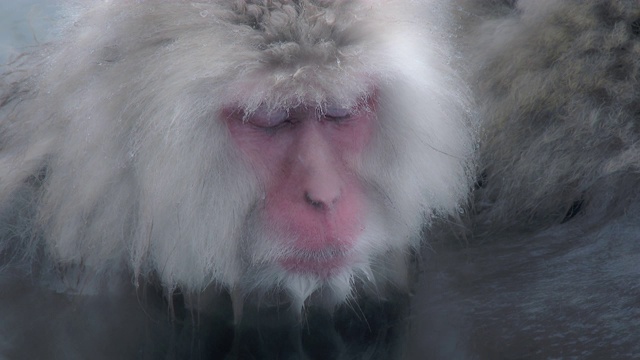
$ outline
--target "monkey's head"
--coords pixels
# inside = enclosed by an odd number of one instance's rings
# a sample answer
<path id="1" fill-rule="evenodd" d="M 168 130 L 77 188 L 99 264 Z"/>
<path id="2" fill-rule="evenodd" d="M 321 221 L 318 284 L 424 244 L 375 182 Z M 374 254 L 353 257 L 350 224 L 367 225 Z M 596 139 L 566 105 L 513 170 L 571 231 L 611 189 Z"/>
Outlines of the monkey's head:
<path id="1" fill-rule="evenodd" d="M 469 162 L 473 147 L 464 90 L 448 65 L 451 60 L 442 33 L 446 20 L 436 18 L 430 1 L 267 1 L 233 1 L 136 3 L 122 0 L 102 3 L 81 11 L 59 42 L 42 51 L 48 56 L 31 80 L 39 92 L 10 112 L 9 119 L 28 118 L 21 138 L 13 137 L 8 143 L 16 149 L 4 168 L 17 167 L 22 175 L 3 180 L 14 193 L 28 176 L 43 170 L 45 175 L 34 196 L 35 229 L 48 257 L 60 264 L 76 264 L 103 275 L 124 266 L 140 279 L 155 273 L 167 288 L 198 292 L 215 283 L 247 293 L 282 290 L 301 303 L 315 291 L 336 302 L 349 296 L 354 283 L 402 282 L 407 254 L 420 240 L 420 229 L 435 214 L 444 215 L 457 209 L 469 189 Z"/>

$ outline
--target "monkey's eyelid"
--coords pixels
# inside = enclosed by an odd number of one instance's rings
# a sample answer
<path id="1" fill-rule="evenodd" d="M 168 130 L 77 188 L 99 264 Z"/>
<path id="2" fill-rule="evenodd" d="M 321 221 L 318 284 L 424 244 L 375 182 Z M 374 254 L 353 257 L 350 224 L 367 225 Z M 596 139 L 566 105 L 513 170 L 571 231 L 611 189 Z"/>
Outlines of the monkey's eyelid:
<path id="1" fill-rule="evenodd" d="M 269 111 L 267 110 L 259 109 L 247 117 L 247 122 L 258 127 L 265 128 L 271 128 L 279 126 L 286 122 L 289 118 L 289 113 L 285 110 L 273 110 Z"/>
<path id="2" fill-rule="evenodd" d="M 324 111 L 324 116 L 333 119 L 341 119 L 346 118 L 351 116 L 351 109 L 335 107 L 329 107 Z"/>

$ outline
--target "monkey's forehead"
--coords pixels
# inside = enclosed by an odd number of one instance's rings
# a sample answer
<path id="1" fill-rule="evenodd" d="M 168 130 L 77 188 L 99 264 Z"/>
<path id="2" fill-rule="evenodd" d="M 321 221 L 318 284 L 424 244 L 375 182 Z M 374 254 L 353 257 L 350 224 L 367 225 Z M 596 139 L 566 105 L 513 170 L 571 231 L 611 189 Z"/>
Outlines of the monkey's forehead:
<path id="1" fill-rule="evenodd" d="M 420 36 L 412 19 L 412 8 L 405 3 L 389 1 L 326 0 L 268 1 L 248 1 L 222 2 L 230 11 L 219 16 L 230 25 L 224 28 L 244 34 L 243 41 L 234 42 L 232 46 L 237 46 L 236 68 L 241 69 L 232 82 L 237 91 L 230 91 L 234 99 L 246 99 L 249 108 L 257 105 L 260 101 L 285 107 L 294 107 L 300 104 L 321 106 L 328 102 L 345 106 L 351 106 L 370 95 L 379 84 L 390 79 L 404 63 L 402 56 L 417 57 L 399 51 L 394 42 L 416 40 L 415 48 L 419 48 Z"/>
<path id="2" fill-rule="evenodd" d="M 85 64 L 100 64 L 100 68 L 86 69 L 94 74 L 91 78 L 121 79 L 123 88 L 137 82 L 147 87 L 171 84 L 175 89 L 182 85 L 186 93 L 195 88 L 207 90 L 218 103 L 233 101 L 245 103 L 246 108 L 256 107 L 261 103 L 276 104 L 280 107 L 291 107 L 301 103 L 321 105 L 328 102 L 348 106 L 367 96 L 373 88 L 399 81 L 415 81 L 429 66 L 424 51 L 437 51 L 433 37 L 434 27 L 424 15 L 425 7 L 431 2 L 380 0 L 221 0 L 199 2 L 110 0 L 86 6 L 72 19 L 67 42 L 60 46 L 74 52 L 73 56 L 60 56 L 72 70 L 66 74 L 76 73 Z M 123 69 L 141 75 L 122 80 Z M 68 58 L 77 59 L 77 64 L 68 64 Z"/>

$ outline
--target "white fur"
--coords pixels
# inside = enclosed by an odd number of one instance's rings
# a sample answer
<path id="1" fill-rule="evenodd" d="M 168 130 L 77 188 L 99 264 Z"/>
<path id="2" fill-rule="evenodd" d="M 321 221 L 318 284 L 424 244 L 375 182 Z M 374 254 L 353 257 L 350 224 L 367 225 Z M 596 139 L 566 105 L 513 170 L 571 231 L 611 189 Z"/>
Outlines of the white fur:
<path id="1" fill-rule="evenodd" d="M 394 260 L 389 269 L 373 271 L 418 243 L 421 228 L 432 215 L 454 213 L 470 188 L 470 161 L 474 146 L 466 92 L 448 64 L 452 61 L 445 34 L 448 22 L 444 5 L 434 1 L 274 1 L 270 10 L 259 1 L 214 1 L 195 3 L 178 1 L 142 2 L 116 0 L 76 2 L 67 13 L 69 21 L 59 40 L 40 49 L 7 77 L 26 90 L 0 109 L 0 201 L 4 209 L 1 246 L 34 257 L 38 248 L 56 267 L 75 268 L 103 279 L 123 270 L 132 272 L 138 282 L 155 273 L 169 292 L 177 287 L 197 293 L 213 283 L 229 287 L 270 289 L 281 285 L 302 301 L 322 285 L 334 289 L 335 297 L 343 300 L 349 293 L 356 276 L 366 281 L 380 281 L 398 271 Z M 381 98 L 374 142 L 358 173 L 370 197 L 370 217 L 364 234 L 356 246 L 357 268 L 325 283 L 309 277 L 300 280 L 272 269 L 256 276 L 261 264 L 250 259 L 282 256 L 288 249 L 269 248 L 275 245 L 265 228 L 251 220 L 263 197 L 261 185 L 231 146 L 224 124 L 217 118 L 221 108 L 230 104 L 252 111 L 264 103 L 271 107 L 292 107 L 302 103 L 323 107 L 328 102 L 349 105 L 368 95 L 375 86 Z M 46 168 L 43 184 L 28 186 L 24 183 Z M 0 88 L 7 97 L 17 90 L 7 82 Z M 262 31 L 250 27 L 260 22 Z"/>

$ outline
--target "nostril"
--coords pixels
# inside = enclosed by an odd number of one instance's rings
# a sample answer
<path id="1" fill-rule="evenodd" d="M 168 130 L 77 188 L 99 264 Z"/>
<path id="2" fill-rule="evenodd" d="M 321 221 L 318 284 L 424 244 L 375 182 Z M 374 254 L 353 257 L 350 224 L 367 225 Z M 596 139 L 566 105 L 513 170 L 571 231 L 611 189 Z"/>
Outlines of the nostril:
<path id="1" fill-rule="evenodd" d="M 305 192 L 304 197 L 305 195 L 305 201 L 313 207 L 319 210 L 325 210 L 326 208 L 326 203 L 321 200 L 315 199 L 308 193 L 310 192 Z"/>

